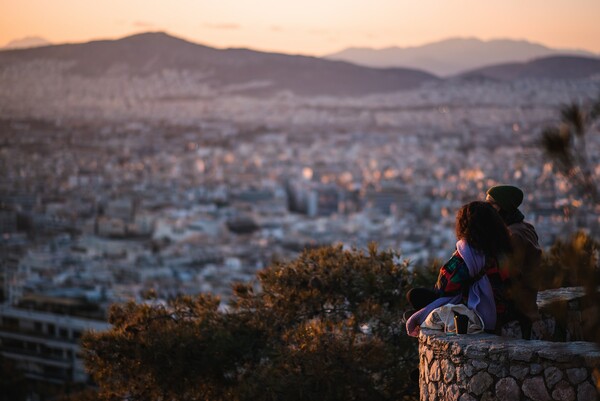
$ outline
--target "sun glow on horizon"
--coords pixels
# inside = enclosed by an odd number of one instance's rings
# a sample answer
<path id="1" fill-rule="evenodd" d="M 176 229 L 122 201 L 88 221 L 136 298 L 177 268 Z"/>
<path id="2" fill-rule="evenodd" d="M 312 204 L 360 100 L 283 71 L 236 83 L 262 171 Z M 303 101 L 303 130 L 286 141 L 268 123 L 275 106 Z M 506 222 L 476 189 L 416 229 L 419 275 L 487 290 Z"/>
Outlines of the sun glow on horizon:
<path id="1" fill-rule="evenodd" d="M 204 0 L 148 1 L 139 0 L 90 2 L 75 0 L 58 0 L 51 2 L 40 0 L 4 0 L 0 17 L 0 47 L 12 40 L 32 36 L 40 36 L 54 43 L 80 42 L 98 39 L 114 39 L 145 31 L 164 31 L 191 41 L 217 47 L 246 47 L 258 50 L 315 55 L 324 55 L 349 47 L 371 47 L 375 48 L 416 46 L 453 37 L 476 37 L 484 40 L 505 38 L 510 39 L 523 39 L 558 48 L 578 48 L 600 53 L 600 25 L 596 21 L 600 11 L 600 2 L 592 0 L 576 0 L 569 2 L 558 0 L 531 0 L 525 5 L 520 0 L 477 2 L 473 0 L 457 0 L 453 1 L 425 0 L 417 3 L 403 0 L 342 0 L 291 2 L 283 2 L 276 0 L 257 0 L 250 2 L 235 0 L 212 2 Z"/>

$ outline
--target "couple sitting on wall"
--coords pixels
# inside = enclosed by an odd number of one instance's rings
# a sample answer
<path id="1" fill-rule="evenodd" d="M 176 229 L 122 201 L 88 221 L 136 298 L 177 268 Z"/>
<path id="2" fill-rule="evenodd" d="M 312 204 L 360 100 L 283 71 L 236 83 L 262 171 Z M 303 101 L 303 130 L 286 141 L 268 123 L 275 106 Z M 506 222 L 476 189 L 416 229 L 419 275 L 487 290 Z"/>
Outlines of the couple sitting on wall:
<path id="1" fill-rule="evenodd" d="M 540 319 L 536 303 L 537 293 L 536 276 L 539 272 L 541 252 L 534 226 L 524 221 L 524 217 L 518 208 L 523 199 L 523 192 L 517 187 L 506 185 L 491 187 L 487 192 L 486 202 L 476 201 L 465 205 L 458 211 L 456 219 L 456 250 L 448 261 L 441 267 L 438 278 L 433 290 L 425 288 L 414 288 L 407 293 L 408 301 L 416 311 L 406 321 L 408 335 L 417 336 L 421 326 L 430 327 L 432 312 L 445 305 L 465 305 L 471 313 L 473 327 L 492 333 L 500 333 L 501 327 L 509 321 L 519 320 L 524 338 L 530 338 L 532 323 Z"/>

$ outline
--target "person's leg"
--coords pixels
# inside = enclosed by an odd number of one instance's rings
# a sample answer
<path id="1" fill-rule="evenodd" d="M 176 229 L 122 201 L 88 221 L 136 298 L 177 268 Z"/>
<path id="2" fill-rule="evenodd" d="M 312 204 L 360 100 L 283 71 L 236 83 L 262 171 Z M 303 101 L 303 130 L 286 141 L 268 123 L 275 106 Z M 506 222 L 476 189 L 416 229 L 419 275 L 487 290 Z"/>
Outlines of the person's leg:
<path id="1" fill-rule="evenodd" d="M 412 306 L 415 310 L 419 310 L 423 308 L 432 302 L 438 299 L 438 295 L 433 291 L 429 289 L 425 288 L 414 288 L 409 290 L 407 294 L 407 300 Z"/>
<path id="2" fill-rule="evenodd" d="M 409 310 L 404 313 L 404 321 L 408 320 L 414 312 L 423 308 L 438 298 L 437 294 L 433 291 L 429 289 L 425 288 L 413 288 L 407 292 L 407 299 L 410 305 L 415 309 Z M 414 383 L 419 383 L 419 368 L 416 368 L 411 371 L 410 376 L 410 380 Z M 416 363 L 418 364 L 418 360 Z"/>
<path id="3" fill-rule="evenodd" d="M 531 339 L 532 327 L 532 321 L 524 314 L 520 312 L 518 313 L 517 314 L 517 320 L 518 320 L 521 327 L 521 330 L 523 339 L 529 340 Z"/>

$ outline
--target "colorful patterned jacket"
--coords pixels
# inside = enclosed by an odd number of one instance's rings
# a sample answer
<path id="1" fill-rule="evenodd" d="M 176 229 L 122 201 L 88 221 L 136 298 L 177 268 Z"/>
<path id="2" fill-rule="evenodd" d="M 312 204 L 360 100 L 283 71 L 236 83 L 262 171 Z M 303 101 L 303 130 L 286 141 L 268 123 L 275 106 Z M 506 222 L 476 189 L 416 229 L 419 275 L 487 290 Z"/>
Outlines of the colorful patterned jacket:
<path id="1" fill-rule="evenodd" d="M 437 281 L 434 288 L 440 297 L 445 296 L 453 296 L 459 294 L 463 294 L 463 303 L 467 304 L 467 299 L 470 285 L 481 277 L 470 278 L 467 265 L 456 250 L 450 259 L 441 267 Z M 511 308 L 506 296 L 506 287 L 508 283 L 508 273 L 507 269 L 501 269 L 497 259 L 496 258 L 486 257 L 486 265 L 482 273 L 486 274 L 491 284 L 496 305 L 496 312 L 498 317 L 498 321 L 506 321 L 509 312 Z"/>

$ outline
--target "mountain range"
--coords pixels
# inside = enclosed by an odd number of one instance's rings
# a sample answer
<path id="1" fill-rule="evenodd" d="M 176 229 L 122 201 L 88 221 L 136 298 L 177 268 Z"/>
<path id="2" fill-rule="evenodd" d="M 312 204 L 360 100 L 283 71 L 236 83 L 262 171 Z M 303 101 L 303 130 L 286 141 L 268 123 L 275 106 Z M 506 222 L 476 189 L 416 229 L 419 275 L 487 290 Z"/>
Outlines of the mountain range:
<path id="1" fill-rule="evenodd" d="M 496 64 L 514 62 L 523 62 L 538 58 L 560 55 L 571 55 L 589 57 L 598 57 L 598 55 L 584 50 L 564 49 L 553 49 L 543 45 L 522 40 L 512 40 L 504 39 L 484 41 L 474 38 L 454 38 L 414 47 L 392 47 L 380 49 L 366 48 L 349 48 L 336 53 L 325 56 L 326 59 L 347 61 L 360 65 L 379 68 L 401 67 L 412 68 L 426 71 L 439 76 L 451 76 L 470 70 Z"/>
<path id="2" fill-rule="evenodd" d="M 360 66 L 346 62 L 334 61 L 313 57 L 260 52 L 247 49 L 217 49 L 183 40 L 161 32 L 154 32 L 130 36 L 117 40 L 104 40 L 78 44 L 66 44 L 26 49 L 0 51 L 0 68 L 38 59 L 72 62 L 69 72 L 86 76 L 96 76 L 115 71 L 131 75 L 150 75 L 167 69 L 199 71 L 205 73 L 205 82 L 213 86 L 234 85 L 243 85 L 254 88 L 253 93 L 270 93 L 288 90 L 301 95 L 314 95 L 325 94 L 339 96 L 349 96 L 370 93 L 391 92 L 416 87 L 427 81 L 439 80 L 434 75 L 421 71 L 403 68 L 375 69 Z"/>
<path id="3" fill-rule="evenodd" d="M 116 40 L 105 40 L 74 44 L 65 44 L 13 50 L 0 50 L 0 70 L 42 60 L 64 62 L 68 73 L 92 78 L 112 74 L 119 74 L 123 76 L 148 76 L 161 73 L 165 70 L 193 71 L 202 73 L 202 82 L 214 88 L 235 87 L 247 94 L 258 95 L 289 91 L 301 95 L 355 96 L 378 93 L 387 93 L 417 87 L 427 82 L 438 82 L 440 78 L 426 71 L 409 68 L 371 68 L 346 62 L 314 57 L 261 52 L 247 49 L 219 49 L 193 43 L 158 31 L 130 36 Z M 458 77 L 499 80 L 512 80 L 524 78 L 573 79 L 587 78 L 600 75 L 600 58 L 573 56 L 552 56 L 519 63 L 506 63 L 506 59 L 500 64 L 464 72 Z M 439 53 L 448 57 L 452 53 L 449 48 Z M 458 61 L 464 54 L 457 51 L 454 57 Z"/>
<path id="4" fill-rule="evenodd" d="M 4 47 L 0 48 L 0 50 L 5 49 L 12 49 L 27 48 L 45 46 L 50 45 L 52 43 L 43 38 L 35 36 L 30 36 L 22 38 L 13 40 L 7 43 Z"/>

